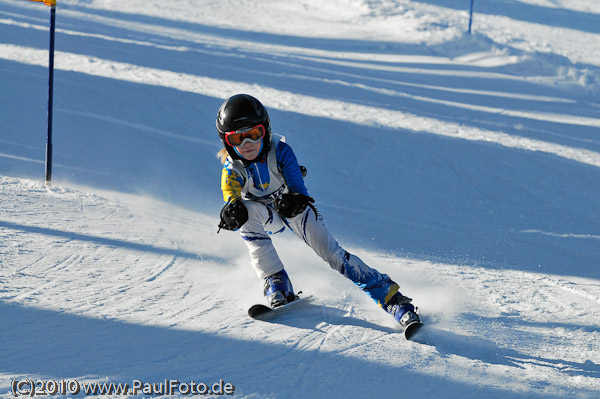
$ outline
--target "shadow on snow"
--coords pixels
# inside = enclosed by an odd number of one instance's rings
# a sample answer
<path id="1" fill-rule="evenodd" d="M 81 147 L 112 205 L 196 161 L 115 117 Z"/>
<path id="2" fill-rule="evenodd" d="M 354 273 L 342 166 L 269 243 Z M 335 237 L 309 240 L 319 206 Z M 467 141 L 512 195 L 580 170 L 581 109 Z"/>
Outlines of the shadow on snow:
<path id="1" fill-rule="evenodd" d="M 598 213 L 600 169 L 545 154 L 413 132 L 409 130 L 379 128 L 271 109 L 274 132 L 286 135 L 301 163 L 309 168 L 306 184 L 335 234 L 345 242 L 418 258 L 565 275 L 590 276 L 600 258 Z M 57 70 L 55 94 L 55 178 L 126 192 L 145 192 L 169 202 L 216 214 L 221 206 L 220 167 L 214 156 L 219 147 L 213 121 L 221 99 L 181 91 Z M 411 71 L 378 73 L 372 80 L 361 66 L 324 67 L 318 60 L 287 59 L 235 50 L 230 53 L 201 44 L 193 45 L 204 52 L 201 56 L 123 43 L 115 45 L 99 39 L 61 36 L 60 50 L 80 53 L 83 47 L 94 56 L 151 67 L 255 83 L 321 98 L 336 99 L 396 110 L 472 126 L 594 150 L 600 147 L 593 128 L 503 115 L 430 102 L 425 98 L 551 112 L 560 109 L 562 114 L 598 117 L 595 107 L 577 100 L 577 94 L 543 85 L 525 85 L 498 77 L 452 77 L 419 74 Z M 44 160 L 45 93 L 46 77 L 43 68 L 0 60 L 5 94 L 0 100 L 3 130 L 3 152 L 12 157 L 0 157 L 0 167 L 7 175 L 33 177 L 43 175 L 39 161 Z M 1 35 L 26 46 L 44 48 L 46 38 L 38 32 L 0 24 Z M 237 37 L 242 33 L 155 18 L 119 14 L 121 18 Z M 531 94 L 567 100 L 566 104 L 490 95 L 455 93 L 447 90 L 462 87 L 514 94 Z M 344 41 L 302 38 L 301 45 L 331 49 Z M 363 85 L 376 89 L 395 87 L 402 94 L 419 95 L 426 99 L 371 93 Z M 243 33 L 245 40 L 286 42 L 285 36 Z M 94 33 L 120 32 L 117 28 L 91 24 Z M 407 47 L 403 53 L 430 55 L 432 51 Z M 449 65 L 416 65 L 421 69 L 441 69 Z M 464 72 L 489 69 L 453 65 Z M 81 19 L 65 17 L 65 23 L 79 26 Z M 335 79 L 347 79 L 357 85 L 341 85 Z M 425 88 L 406 86 L 407 82 L 432 86 Z M 349 41 L 351 48 L 366 48 L 356 41 Z M 242 71 L 231 59 L 244 60 Z M 114 18 L 115 13 L 99 12 Z"/>
<path id="2" fill-rule="evenodd" d="M 428 392 L 428 387 L 435 387 L 435 392 L 445 391 L 449 398 L 475 398 L 483 396 L 491 398 L 519 398 L 523 395 L 499 388 L 448 380 L 444 377 L 425 375 L 403 368 L 369 362 L 348 356 L 326 352 L 300 350 L 284 346 L 245 341 L 196 331 L 185 331 L 153 326 L 132 324 L 110 319 L 95 319 L 54 311 L 37 309 L 0 301 L 0 315 L 7 325 L 0 333 L 3 344 L 0 350 L 2 361 L 0 372 L 10 378 L 34 378 L 38 376 L 55 379 L 99 378 L 105 381 L 131 383 L 135 378 L 149 383 L 162 382 L 165 378 L 213 384 L 221 379 L 234 385 L 236 395 L 257 395 L 275 397 L 288 397 L 292 394 L 301 397 L 317 397 L 324 392 L 339 398 L 362 396 L 366 397 L 372 394 L 374 384 L 379 395 L 385 397 L 397 396 L 399 386 L 405 394 L 421 394 Z M 446 354 L 464 355 L 464 341 L 459 340 L 455 346 L 451 337 L 444 340 Z M 488 362 L 489 350 L 484 341 L 483 348 L 473 346 L 469 357 Z M 499 354 L 505 357 L 515 356 L 527 361 L 538 361 L 514 351 Z M 334 369 L 343 371 L 343 379 L 332 374 Z M 282 369 L 288 370 L 287 377 L 282 379 Z M 591 367 L 591 373 L 598 373 L 597 367 Z M 583 369 L 581 375 L 588 375 Z M 166 364 L 169 372 L 165 375 Z"/>

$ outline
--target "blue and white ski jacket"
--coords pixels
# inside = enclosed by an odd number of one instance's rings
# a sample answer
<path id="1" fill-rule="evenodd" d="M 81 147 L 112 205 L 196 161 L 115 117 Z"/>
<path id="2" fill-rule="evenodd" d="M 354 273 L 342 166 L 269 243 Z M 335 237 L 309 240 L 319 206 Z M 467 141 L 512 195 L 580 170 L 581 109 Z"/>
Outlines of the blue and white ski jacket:
<path id="1" fill-rule="evenodd" d="M 297 159 L 291 147 L 286 143 L 284 137 L 272 134 L 270 150 L 262 160 L 244 164 L 244 162 L 227 157 L 222 171 L 221 184 L 224 201 L 227 202 L 240 198 L 258 201 L 266 204 L 270 204 L 283 193 L 298 193 L 308 195 Z"/>

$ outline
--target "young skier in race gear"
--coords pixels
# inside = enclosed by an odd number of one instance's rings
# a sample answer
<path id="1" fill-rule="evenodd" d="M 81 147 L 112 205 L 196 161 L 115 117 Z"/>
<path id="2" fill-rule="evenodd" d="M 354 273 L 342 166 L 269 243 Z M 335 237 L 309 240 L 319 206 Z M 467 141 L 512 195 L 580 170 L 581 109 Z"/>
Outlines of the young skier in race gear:
<path id="1" fill-rule="evenodd" d="M 410 299 L 398 292 L 399 286 L 387 276 L 368 266 L 360 259 L 342 248 L 327 228 L 304 184 L 302 167 L 298 164 L 295 154 L 282 137 L 271 133 L 270 120 L 266 109 L 257 99 L 249 95 L 240 94 L 231 97 L 223 103 L 217 114 L 216 127 L 224 148 L 218 154 L 223 164 L 221 183 L 225 204 L 221 211 L 219 228 L 240 232 L 241 236 L 248 248 L 252 265 L 259 278 L 264 280 L 264 293 L 272 307 L 278 307 L 296 299 L 291 282 L 270 238 L 270 234 L 278 233 L 289 228 L 318 254 L 332 268 L 351 280 L 400 323 L 404 327 L 420 320 Z"/>

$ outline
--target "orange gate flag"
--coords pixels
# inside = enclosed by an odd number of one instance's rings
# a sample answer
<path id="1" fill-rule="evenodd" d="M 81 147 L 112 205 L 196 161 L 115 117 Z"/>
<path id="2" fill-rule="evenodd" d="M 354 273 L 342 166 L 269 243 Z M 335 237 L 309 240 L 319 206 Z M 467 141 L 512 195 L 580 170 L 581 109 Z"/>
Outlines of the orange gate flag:
<path id="1" fill-rule="evenodd" d="M 29 0 L 31 1 L 42 2 L 47 5 L 49 6 L 56 5 L 56 0 Z"/>

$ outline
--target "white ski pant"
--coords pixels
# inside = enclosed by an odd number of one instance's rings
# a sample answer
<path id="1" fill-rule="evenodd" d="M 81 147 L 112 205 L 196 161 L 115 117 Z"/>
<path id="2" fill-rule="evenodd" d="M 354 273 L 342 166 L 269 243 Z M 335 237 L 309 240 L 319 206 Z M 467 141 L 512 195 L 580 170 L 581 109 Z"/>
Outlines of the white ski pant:
<path id="1" fill-rule="evenodd" d="M 365 264 L 360 258 L 347 252 L 341 247 L 325 225 L 322 216 L 309 207 L 301 214 L 291 218 L 283 219 L 270 207 L 261 203 L 245 199 L 244 203 L 248 211 L 248 221 L 240 228 L 240 233 L 248 248 L 251 260 L 251 264 L 259 278 L 263 279 L 282 270 L 284 267 L 271 241 L 270 235 L 284 231 L 287 226 L 332 268 L 351 280 L 367 293 L 381 306 L 398 291 L 398 286 L 386 275 L 381 273 Z"/>

